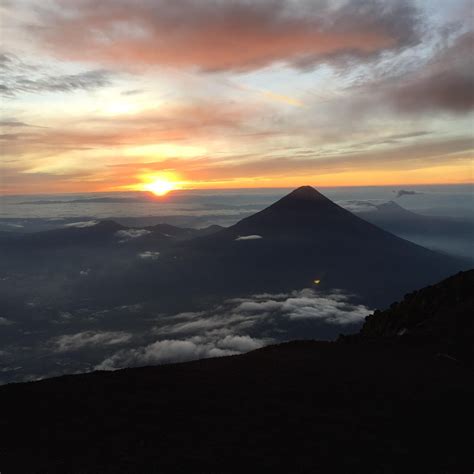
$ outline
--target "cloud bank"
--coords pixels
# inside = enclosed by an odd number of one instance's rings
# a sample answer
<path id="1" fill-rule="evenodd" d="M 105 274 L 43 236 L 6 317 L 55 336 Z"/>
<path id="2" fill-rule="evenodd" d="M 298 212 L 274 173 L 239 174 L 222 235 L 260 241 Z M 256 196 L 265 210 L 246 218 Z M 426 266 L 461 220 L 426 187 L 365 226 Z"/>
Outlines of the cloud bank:
<path id="1" fill-rule="evenodd" d="M 296 334 L 300 338 L 307 338 L 311 331 L 318 332 L 323 337 L 334 338 L 342 328 L 356 328 L 371 311 L 367 307 L 352 302 L 352 297 L 339 292 L 325 294 L 310 288 L 290 293 L 253 295 L 245 298 L 230 299 L 207 311 L 181 313 L 173 316 L 157 318 L 152 334 L 158 339 L 141 347 L 130 349 L 123 349 L 103 360 L 96 368 L 103 370 L 111 370 L 123 367 L 178 362 L 211 357 L 217 357 L 242 353 L 257 349 L 271 343 L 292 339 Z"/>
<path id="2" fill-rule="evenodd" d="M 90 220 L 92 221 L 82 221 L 69 223 L 64 225 L 64 227 L 71 228 L 83 228 L 92 227 L 98 224 L 98 221 L 94 220 Z"/>
<path id="3" fill-rule="evenodd" d="M 119 243 L 123 243 L 151 234 L 151 231 L 144 229 L 128 229 L 126 230 L 121 230 L 117 231 L 115 235 L 119 238 Z"/>
<path id="4" fill-rule="evenodd" d="M 55 73 L 37 64 L 30 64 L 26 63 L 13 54 L 2 53 L 0 56 L 0 71 L 2 75 L 2 84 L 0 84 L 0 94 L 6 97 L 13 98 L 21 94 L 26 93 L 36 94 L 47 92 L 51 93 L 64 92 L 72 92 L 80 90 L 89 91 L 98 88 L 105 87 L 111 84 L 111 73 L 104 70 L 93 70 L 72 74 L 67 74 Z M 14 122 L 8 126 L 20 126 Z"/>
<path id="5" fill-rule="evenodd" d="M 249 71 L 266 67 L 276 63 L 283 63 L 298 69 L 308 69 L 320 63 L 346 57 L 364 60 L 388 50 L 399 49 L 419 42 L 418 13 L 412 2 L 401 0 L 394 2 L 379 0 L 352 0 L 341 2 L 328 2 L 321 0 L 299 0 L 292 2 L 280 0 L 179 0 L 137 0 L 131 4 L 123 0 L 104 0 L 99 3 L 88 0 L 78 0 L 74 2 L 52 2 L 51 8 L 43 8 L 40 20 L 42 28 L 34 32 L 47 47 L 66 59 L 83 60 L 120 65 L 154 65 L 196 69 L 209 72 L 222 71 Z"/>
<path id="6" fill-rule="evenodd" d="M 396 194 L 396 198 L 399 198 L 405 196 L 423 194 L 419 192 L 411 190 L 405 190 L 401 189 L 403 190 L 394 191 Z"/>
<path id="7" fill-rule="evenodd" d="M 474 49 L 474 32 L 470 31 L 459 36 L 452 41 L 450 45 L 438 52 L 427 64 L 424 68 L 406 77 L 388 91 L 388 97 L 395 108 L 402 112 L 417 113 L 442 111 L 460 114 L 468 113 L 474 109 L 474 59 L 472 53 Z"/>
<path id="8" fill-rule="evenodd" d="M 87 331 L 76 334 L 60 336 L 53 341 L 53 344 L 57 352 L 65 352 L 81 350 L 88 347 L 101 346 L 108 346 L 122 344 L 131 340 L 132 336 L 131 334 L 124 332 L 114 332 Z"/>

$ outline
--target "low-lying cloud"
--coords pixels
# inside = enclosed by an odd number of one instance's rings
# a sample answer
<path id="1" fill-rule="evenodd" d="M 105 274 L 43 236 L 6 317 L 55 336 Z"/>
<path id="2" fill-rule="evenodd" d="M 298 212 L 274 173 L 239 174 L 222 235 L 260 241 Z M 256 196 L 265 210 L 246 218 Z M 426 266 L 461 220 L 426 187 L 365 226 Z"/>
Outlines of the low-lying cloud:
<path id="1" fill-rule="evenodd" d="M 98 221 L 92 220 L 90 221 L 85 221 L 75 222 L 69 223 L 64 225 L 64 227 L 83 228 L 92 227 L 98 224 Z"/>
<path id="2" fill-rule="evenodd" d="M 345 201 L 337 201 L 337 204 L 353 213 L 359 213 L 372 212 L 377 210 L 377 204 L 369 201 L 359 200 L 349 200 Z"/>
<path id="3" fill-rule="evenodd" d="M 111 370 L 123 367 L 141 365 L 146 365 L 188 361 L 198 359 L 213 357 L 218 357 L 235 354 L 237 352 L 226 349 L 221 349 L 211 342 L 207 342 L 198 338 L 183 340 L 161 340 L 141 348 L 121 351 L 106 359 L 95 368 L 99 370 Z"/>
<path id="4" fill-rule="evenodd" d="M 108 357 L 95 367 L 98 369 L 111 370 L 123 367 L 186 361 L 197 359 L 238 354 L 254 350 L 269 344 L 296 338 L 309 338 L 331 339 L 337 336 L 342 328 L 351 329 L 358 327 L 371 310 L 365 306 L 352 302 L 352 297 L 337 291 L 326 294 L 312 289 L 305 289 L 289 293 L 252 295 L 248 297 L 230 299 L 206 311 L 181 313 L 170 316 L 161 316 L 156 319 L 156 324 L 151 333 L 156 340 L 140 347 L 131 349 L 123 349 Z"/>
<path id="5" fill-rule="evenodd" d="M 144 229 L 127 229 L 125 230 L 121 230 L 117 231 L 115 235 L 119 238 L 119 243 L 123 243 L 151 234 L 151 231 Z"/>
<path id="6" fill-rule="evenodd" d="M 349 296 L 342 293 L 334 292 L 326 295 L 318 293 L 311 289 L 306 289 L 287 295 L 269 295 L 257 296 L 256 298 L 243 300 L 234 310 L 237 313 L 253 313 L 276 312 L 290 319 L 315 319 L 329 324 L 340 325 L 361 322 L 369 313 L 368 307 L 351 303 Z"/>
<path id="7" fill-rule="evenodd" d="M 139 253 L 138 256 L 140 259 L 147 260 L 156 260 L 159 258 L 160 254 L 160 252 L 156 251 L 146 251 Z"/>
<path id="8" fill-rule="evenodd" d="M 260 235 L 248 235 L 244 236 L 240 236 L 235 239 L 237 241 L 255 240 L 261 239 L 264 238 Z"/>
<path id="9" fill-rule="evenodd" d="M 86 331 L 75 334 L 59 336 L 53 342 L 56 352 L 67 352 L 80 350 L 87 347 L 108 346 L 121 344 L 129 342 L 133 338 L 131 334 L 124 332 L 105 332 Z"/>
<path id="10" fill-rule="evenodd" d="M 421 193 L 416 191 L 410 190 L 405 190 L 401 189 L 403 190 L 394 191 L 396 194 L 396 198 L 399 198 L 405 196 L 421 194 Z"/>

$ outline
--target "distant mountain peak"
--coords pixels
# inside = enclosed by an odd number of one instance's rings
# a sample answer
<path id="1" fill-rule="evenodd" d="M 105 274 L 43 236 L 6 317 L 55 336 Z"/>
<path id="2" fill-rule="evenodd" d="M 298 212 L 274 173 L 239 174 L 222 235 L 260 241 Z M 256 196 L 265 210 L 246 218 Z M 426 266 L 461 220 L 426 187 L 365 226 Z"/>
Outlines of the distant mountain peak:
<path id="1" fill-rule="evenodd" d="M 240 221 L 223 232 L 234 237 L 245 235 L 260 235 L 265 236 L 270 234 L 277 236 L 299 235 L 299 238 L 314 239 L 317 234 L 319 240 L 323 234 L 345 233 L 354 226 L 367 226 L 368 224 L 336 204 L 312 187 L 308 186 L 303 186 L 296 189 L 273 204 L 259 212 Z"/>
<path id="2" fill-rule="evenodd" d="M 394 201 L 392 200 L 391 200 L 384 203 L 377 205 L 377 207 L 380 211 L 381 209 L 388 210 L 406 211 L 408 210 L 404 208 Z"/>
<path id="3" fill-rule="evenodd" d="M 314 188 L 312 186 L 306 185 L 307 186 L 302 186 L 296 189 L 284 197 L 283 200 L 295 200 L 293 199 L 302 200 L 329 200 Z"/>
<path id="4" fill-rule="evenodd" d="M 268 208 L 269 210 L 282 212 L 283 211 L 297 212 L 312 211 L 323 208 L 338 208 L 338 206 L 314 188 L 310 186 L 303 186 L 296 189 L 278 201 Z"/>
<path id="5" fill-rule="evenodd" d="M 389 216 L 392 218 L 404 218 L 419 219 L 421 216 L 401 206 L 397 203 L 393 201 L 389 201 L 381 204 L 375 205 L 376 211 L 374 211 L 382 216 Z"/>

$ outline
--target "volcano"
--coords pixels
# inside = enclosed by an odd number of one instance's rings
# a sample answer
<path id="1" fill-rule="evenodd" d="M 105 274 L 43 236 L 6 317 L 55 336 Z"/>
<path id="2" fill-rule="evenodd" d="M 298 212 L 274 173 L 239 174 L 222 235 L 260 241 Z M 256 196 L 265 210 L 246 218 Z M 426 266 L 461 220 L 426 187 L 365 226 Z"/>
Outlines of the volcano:
<path id="1" fill-rule="evenodd" d="M 463 263 L 453 258 L 439 254 L 400 238 L 371 224 L 339 206 L 310 186 L 302 186 L 267 208 L 215 234 L 192 241 L 188 249 L 187 263 L 192 267 L 195 288 L 210 284 L 217 291 L 224 293 L 228 290 L 245 292 L 278 291 L 316 286 L 324 289 L 340 289 L 359 295 L 366 304 L 383 305 L 399 298 L 412 288 L 426 285 L 443 278 L 463 268 Z"/>

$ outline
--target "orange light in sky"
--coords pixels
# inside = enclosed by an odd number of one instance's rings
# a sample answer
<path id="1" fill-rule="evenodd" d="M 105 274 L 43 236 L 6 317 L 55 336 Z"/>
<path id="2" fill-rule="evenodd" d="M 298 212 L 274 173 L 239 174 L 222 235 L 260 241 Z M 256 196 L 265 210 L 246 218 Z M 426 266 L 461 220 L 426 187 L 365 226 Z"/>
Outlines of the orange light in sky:
<path id="1" fill-rule="evenodd" d="M 174 171 L 167 170 L 156 173 L 144 173 L 136 175 L 135 176 L 138 181 L 134 184 L 123 185 L 114 188 L 113 190 L 150 192 L 156 196 L 164 196 L 171 191 L 183 189 L 186 185 L 187 181 L 182 181 L 179 174 Z"/>
<path id="2" fill-rule="evenodd" d="M 176 189 L 176 184 L 171 181 L 161 178 L 159 178 L 149 183 L 144 185 L 143 189 L 151 192 L 157 196 L 163 196 L 172 190 Z"/>

